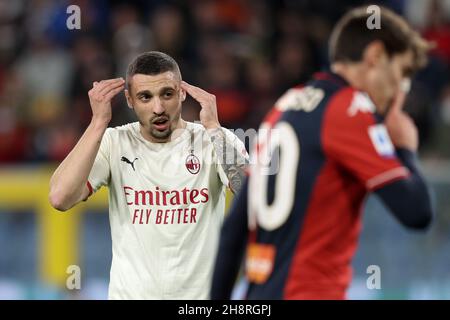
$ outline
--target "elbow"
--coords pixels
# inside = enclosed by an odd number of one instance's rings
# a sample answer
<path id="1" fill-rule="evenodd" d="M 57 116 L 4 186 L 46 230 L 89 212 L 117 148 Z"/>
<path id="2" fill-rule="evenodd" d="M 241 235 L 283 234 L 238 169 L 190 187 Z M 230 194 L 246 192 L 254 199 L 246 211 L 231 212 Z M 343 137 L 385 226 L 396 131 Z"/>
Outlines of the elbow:
<path id="1" fill-rule="evenodd" d="M 423 209 L 418 212 L 416 212 L 415 217 L 417 218 L 407 221 L 405 221 L 404 224 L 408 228 L 416 230 L 425 231 L 429 229 L 432 223 L 433 219 L 433 214 L 431 209 Z"/>
<path id="2" fill-rule="evenodd" d="M 51 190 L 49 194 L 49 201 L 52 207 L 57 210 L 63 212 L 64 212 L 70 209 L 70 207 L 67 202 L 64 195 L 57 191 L 53 190 Z"/>
<path id="3" fill-rule="evenodd" d="M 384 201 L 401 224 L 406 228 L 425 231 L 432 225 L 434 207 L 432 205 L 431 198 L 424 183 L 416 179 L 412 181 L 399 181 L 388 188 L 382 189 L 379 193 Z"/>

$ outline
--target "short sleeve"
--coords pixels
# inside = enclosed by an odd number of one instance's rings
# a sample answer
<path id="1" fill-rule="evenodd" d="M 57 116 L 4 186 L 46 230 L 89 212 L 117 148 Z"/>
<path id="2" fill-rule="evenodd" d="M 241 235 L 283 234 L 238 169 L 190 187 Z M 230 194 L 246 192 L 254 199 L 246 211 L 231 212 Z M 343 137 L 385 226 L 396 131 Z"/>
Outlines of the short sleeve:
<path id="1" fill-rule="evenodd" d="M 375 106 L 366 93 L 356 91 L 351 88 L 345 88 L 332 97 L 325 111 L 322 129 L 322 144 L 327 157 L 337 162 L 346 169 L 363 184 L 367 189 L 372 191 L 392 182 L 409 176 L 409 171 L 399 160 L 386 128 L 383 123 L 379 122 L 375 116 Z"/>
<path id="2" fill-rule="evenodd" d="M 110 177 L 110 162 L 111 136 L 111 128 L 108 128 L 105 132 L 102 139 L 97 155 L 90 173 L 88 179 L 88 187 L 90 190 L 90 194 L 96 192 L 101 186 L 105 186 L 109 183 Z"/>

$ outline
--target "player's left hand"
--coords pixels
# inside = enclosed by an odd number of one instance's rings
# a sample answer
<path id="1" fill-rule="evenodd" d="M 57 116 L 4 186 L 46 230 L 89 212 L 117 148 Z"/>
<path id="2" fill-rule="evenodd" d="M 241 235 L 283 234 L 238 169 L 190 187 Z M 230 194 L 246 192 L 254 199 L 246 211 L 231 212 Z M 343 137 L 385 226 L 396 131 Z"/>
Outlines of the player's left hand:
<path id="1" fill-rule="evenodd" d="M 418 135 L 418 130 L 413 120 L 406 112 L 402 110 L 406 98 L 406 94 L 400 90 L 397 94 L 394 100 L 393 104 L 388 113 L 385 119 L 385 124 L 389 133 L 389 135 L 395 147 L 399 148 L 405 148 L 415 152 L 417 151 L 419 142 Z"/>
<path id="2" fill-rule="evenodd" d="M 203 126 L 207 129 L 215 129 L 220 127 L 220 124 L 218 120 L 217 108 L 216 101 L 216 97 L 202 89 L 195 86 L 189 84 L 182 80 L 181 84 L 181 88 L 183 89 L 200 104 L 201 108 L 200 116 L 200 120 Z"/>

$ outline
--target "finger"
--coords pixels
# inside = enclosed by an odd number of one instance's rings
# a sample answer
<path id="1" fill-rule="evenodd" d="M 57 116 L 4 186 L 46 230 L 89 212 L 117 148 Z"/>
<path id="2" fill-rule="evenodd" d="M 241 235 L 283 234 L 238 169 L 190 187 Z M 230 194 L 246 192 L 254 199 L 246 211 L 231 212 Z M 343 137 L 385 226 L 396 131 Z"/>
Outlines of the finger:
<path id="1" fill-rule="evenodd" d="M 183 89 L 197 101 L 198 101 L 203 111 L 206 108 L 210 109 L 210 113 L 211 111 L 213 112 L 209 115 L 215 116 L 213 115 L 218 112 L 214 110 L 216 109 L 216 97 L 202 89 L 189 84 L 186 82 L 182 81 L 181 84 L 181 88 Z M 200 117 L 202 120 L 202 117 L 200 113 Z M 217 118 L 217 115 L 214 117 Z"/>
<path id="2" fill-rule="evenodd" d="M 201 93 L 199 94 L 209 95 L 210 93 L 200 88 L 190 84 L 184 81 L 181 81 L 181 86 L 183 89 L 188 90 L 194 92 Z"/>
<path id="3" fill-rule="evenodd" d="M 118 78 L 115 78 L 103 80 L 100 81 L 101 84 L 108 84 L 112 82 L 121 81 L 125 80 L 121 77 Z"/>
<path id="4" fill-rule="evenodd" d="M 105 99 L 110 100 L 120 92 L 124 89 L 124 85 L 122 83 L 122 85 L 110 91 L 105 95 Z"/>
<path id="5" fill-rule="evenodd" d="M 124 81 L 123 78 L 116 78 L 114 79 L 109 79 L 107 80 L 95 81 L 93 84 L 94 87 L 100 86 L 99 87 L 101 90 L 103 87 L 115 82 L 122 81 Z"/>
<path id="6" fill-rule="evenodd" d="M 406 93 L 404 91 L 400 90 L 399 90 L 396 95 L 390 109 L 390 112 L 397 112 L 402 111 L 406 97 Z"/>
<path id="7" fill-rule="evenodd" d="M 204 90 L 195 86 L 189 84 L 183 81 L 181 83 L 181 88 L 182 88 L 191 96 L 196 100 L 199 102 L 203 102 L 208 100 L 212 95 Z"/>
<path id="8" fill-rule="evenodd" d="M 90 90 L 90 97 L 94 98 L 98 100 L 103 100 L 108 93 L 112 90 L 113 90 L 119 86 L 124 85 L 124 81 L 109 81 L 107 82 L 94 82 L 94 88 Z M 111 84 L 107 85 L 108 82 Z M 114 80 L 118 80 L 116 79 L 111 79 Z"/>
<path id="9" fill-rule="evenodd" d="M 106 95 L 109 91 L 113 90 L 118 87 L 124 85 L 124 80 L 122 80 L 118 81 L 110 82 L 109 84 L 105 85 L 101 88 L 99 88 L 99 93 L 103 95 Z"/>

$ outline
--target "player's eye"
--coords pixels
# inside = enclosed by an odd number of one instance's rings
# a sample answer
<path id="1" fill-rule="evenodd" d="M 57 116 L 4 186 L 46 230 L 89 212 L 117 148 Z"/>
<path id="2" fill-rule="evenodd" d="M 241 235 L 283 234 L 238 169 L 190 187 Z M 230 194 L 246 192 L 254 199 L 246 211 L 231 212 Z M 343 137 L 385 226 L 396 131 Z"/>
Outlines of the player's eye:
<path id="1" fill-rule="evenodd" d="M 170 99 L 173 95 L 173 91 L 166 91 L 163 93 L 163 97 L 166 99 Z"/>
<path id="2" fill-rule="evenodd" d="M 143 102 L 148 102 L 150 100 L 151 96 L 148 94 L 143 94 L 139 96 L 139 100 L 141 100 Z"/>

